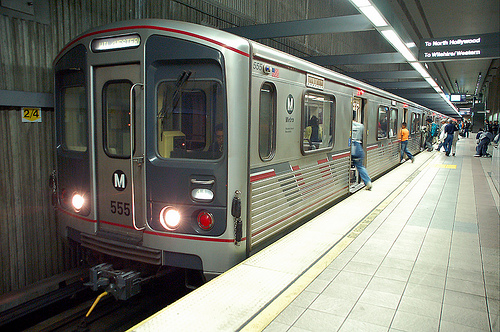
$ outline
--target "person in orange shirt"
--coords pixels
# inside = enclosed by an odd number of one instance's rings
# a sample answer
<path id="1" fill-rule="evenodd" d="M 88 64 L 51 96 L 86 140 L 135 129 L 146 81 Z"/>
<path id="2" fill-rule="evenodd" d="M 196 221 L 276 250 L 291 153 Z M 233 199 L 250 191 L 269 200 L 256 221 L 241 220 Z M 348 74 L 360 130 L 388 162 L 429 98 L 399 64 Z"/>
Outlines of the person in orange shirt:
<path id="1" fill-rule="evenodd" d="M 405 152 L 412 163 L 414 162 L 414 158 L 413 156 L 407 148 L 409 136 L 409 131 L 406 127 L 406 122 L 402 122 L 401 139 L 401 163 L 405 162 L 404 156 Z"/>

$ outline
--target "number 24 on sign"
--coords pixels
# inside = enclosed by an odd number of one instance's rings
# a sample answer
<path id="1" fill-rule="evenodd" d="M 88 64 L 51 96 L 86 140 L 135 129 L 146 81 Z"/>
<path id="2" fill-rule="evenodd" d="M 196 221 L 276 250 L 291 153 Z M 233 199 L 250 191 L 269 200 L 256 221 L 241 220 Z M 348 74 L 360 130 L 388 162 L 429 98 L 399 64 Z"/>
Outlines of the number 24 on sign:
<path id="1" fill-rule="evenodd" d="M 41 108 L 23 108 L 21 109 L 22 115 L 22 122 L 42 122 L 41 113 Z"/>

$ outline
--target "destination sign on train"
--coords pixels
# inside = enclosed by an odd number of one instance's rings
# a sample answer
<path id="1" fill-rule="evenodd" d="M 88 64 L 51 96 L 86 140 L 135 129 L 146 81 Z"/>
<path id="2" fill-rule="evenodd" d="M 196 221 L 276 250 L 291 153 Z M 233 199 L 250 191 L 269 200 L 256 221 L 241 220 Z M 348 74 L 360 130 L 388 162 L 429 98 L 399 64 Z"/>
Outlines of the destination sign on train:
<path id="1" fill-rule="evenodd" d="M 439 61 L 474 58 L 495 58 L 500 56 L 500 33 L 490 33 L 488 34 L 484 34 L 456 37 L 447 37 L 428 39 L 422 40 L 419 55 L 419 61 Z"/>
<path id="2" fill-rule="evenodd" d="M 137 33 L 132 35 L 127 35 L 114 37 L 95 39 L 93 40 L 91 45 L 94 52 L 98 52 L 105 51 L 120 49 L 131 48 L 135 48 L 139 46 L 141 41 L 140 37 Z"/>

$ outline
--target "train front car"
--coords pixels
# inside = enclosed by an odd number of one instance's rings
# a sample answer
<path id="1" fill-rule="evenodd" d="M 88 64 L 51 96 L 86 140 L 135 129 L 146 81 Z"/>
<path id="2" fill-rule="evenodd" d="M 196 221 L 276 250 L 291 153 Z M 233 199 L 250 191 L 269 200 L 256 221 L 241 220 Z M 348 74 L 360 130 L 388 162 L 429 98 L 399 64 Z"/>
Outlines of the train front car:
<path id="1" fill-rule="evenodd" d="M 178 267 L 202 271 L 208 276 L 224 272 L 246 256 L 245 227 L 240 227 L 246 216 L 248 121 L 249 63 L 249 44 L 245 40 L 217 30 L 186 23 L 161 20 L 139 20 L 104 26 L 81 35 L 66 46 L 55 61 L 58 216 L 63 234 L 88 249 L 112 256 L 150 264 Z"/>

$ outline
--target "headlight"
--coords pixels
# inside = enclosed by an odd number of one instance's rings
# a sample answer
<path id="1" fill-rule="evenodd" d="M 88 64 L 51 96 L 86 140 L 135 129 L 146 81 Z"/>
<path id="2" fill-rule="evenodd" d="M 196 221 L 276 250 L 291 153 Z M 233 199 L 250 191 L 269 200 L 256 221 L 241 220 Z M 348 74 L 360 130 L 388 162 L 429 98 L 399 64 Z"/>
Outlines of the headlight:
<path id="1" fill-rule="evenodd" d="M 168 230 L 173 230 L 177 228 L 180 224 L 180 214 L 178 211 L 171 207 L 164 207 L 160 212 L 160 222 L 163 227 Z"/>
<path id="2" fill-rule="evenodd" d="M 77 193 L 75 193 L 72 198 L 72 203 L 73 207 L 76 212 L 79 212 L 84 205 L 85 204 L 85 200 L 83 196 Z"/>

